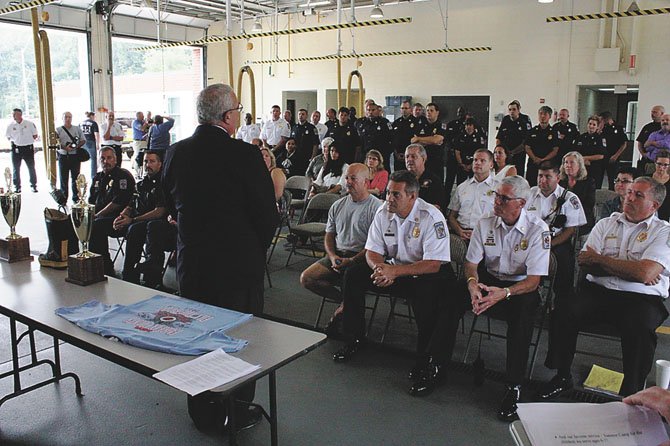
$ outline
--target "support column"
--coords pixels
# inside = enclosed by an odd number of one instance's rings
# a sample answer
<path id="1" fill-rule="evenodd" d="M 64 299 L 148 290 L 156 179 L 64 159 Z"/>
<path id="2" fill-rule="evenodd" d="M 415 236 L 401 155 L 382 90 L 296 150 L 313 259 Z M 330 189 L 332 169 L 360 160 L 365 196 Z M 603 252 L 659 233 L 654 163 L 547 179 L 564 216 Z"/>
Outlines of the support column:
<path id="1" fill-rule="evenodd" d="M 95 112 L 102 107 L 112 110 L 114 106 L 113 101 L 113 96 L 111 40 L 111 25 L 109 21 L 109 15 L 105 15 L 97 14 L 94 7 L 89 12 L 91 55 L 91 63 L 93 104 Z M 98 117 L 99 122 L 104 118 Z"/>

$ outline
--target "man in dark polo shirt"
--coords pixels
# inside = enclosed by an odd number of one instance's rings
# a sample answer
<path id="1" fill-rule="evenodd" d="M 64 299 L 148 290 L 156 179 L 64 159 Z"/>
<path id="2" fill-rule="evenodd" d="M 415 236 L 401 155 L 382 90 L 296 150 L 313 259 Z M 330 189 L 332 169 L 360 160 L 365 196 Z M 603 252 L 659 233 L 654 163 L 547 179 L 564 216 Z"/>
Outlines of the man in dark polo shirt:
<path id="1" fill-rule="evenodd" d="M 419 197 L 428 203 L 435 205 L 443 212 L 445 205 L 445 195 L 443 186 L 441 180 L 434 174 L 426 169 L 426 164 L 427 154 L 425 148 L 420 144 L 410 144 L 405 151 L 405 162 L 408 170 L 414 174 L 417 178 L 419 183 Z"/>

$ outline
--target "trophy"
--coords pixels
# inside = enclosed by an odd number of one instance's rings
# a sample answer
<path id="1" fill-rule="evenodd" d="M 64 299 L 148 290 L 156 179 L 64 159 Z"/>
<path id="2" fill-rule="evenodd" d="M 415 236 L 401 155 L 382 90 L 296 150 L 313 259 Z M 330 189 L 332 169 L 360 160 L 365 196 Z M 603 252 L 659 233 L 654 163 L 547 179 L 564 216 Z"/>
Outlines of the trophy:
<path id="1" fill-rule="evenodd" d="M 12 176 L 9 168 L 5 168 L 5 178 L 7 186 L 7 192 L 0 194 L 0 207 L 5 220 L 10 227 L 10 234 L 4 239 L 0 239 L 0 260 L 10 263 L 25 260 L 32 260 L 33 258 L 30 254 L 29 239 L 16 233 L 16 226 L 20 212 L 21 206 L 21 195 L 12 191 Z"/>
<path id="2" fill-rule="evenodd" d="M 65 280 L 69 282 L 84 286 L 106 280 L 108 279 L 104 274 L 104 262 L 101 255 L 93 253 L 88 250 L 88 245 L 91 235 L 95 218 L 95 206 L 87 203 L 85 199 L 87 185 L 85 177 L 80 174 L 77 178 L 76 182 L 79 198 L 79 202 L 71 207 L 71 218 L 75 233 L 81 244 L 81 252 L 68 256 L 68 276 Z"/>

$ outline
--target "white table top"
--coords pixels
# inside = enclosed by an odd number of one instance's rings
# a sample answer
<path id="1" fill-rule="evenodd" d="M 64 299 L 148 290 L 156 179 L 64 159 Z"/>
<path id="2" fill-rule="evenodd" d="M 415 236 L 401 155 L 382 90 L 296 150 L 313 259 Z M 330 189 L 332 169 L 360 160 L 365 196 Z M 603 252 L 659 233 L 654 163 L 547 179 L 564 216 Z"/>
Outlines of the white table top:
<path id="1" fill-rule="evenodd" d="M 151 351 L 116 342 L 86 331 L 54 313 L 58 307 L 78 305 L 94 299 L 107 304 L 131 304 L 161 293 L 154 290 L 112 278 L 107 281 L 83 287 L 64 281 L 67 272 L 48 268 L 40 268 L 37 262 L 0 263 L 0 312 L 21 322 L 29 324 L 37 329 L 108 360 L 148 376 L 194 358 L 193 357 Z M 261 367 L 257 372 L 213 390 L 227 393 L 250 379 L 259 378 L 300 356 L 324 342 L 326 338 L 324 334 L 254 317 L 249 321 L 225 332 L 231 336 L 248 340 L 249 344 L 234 356 Z"/>

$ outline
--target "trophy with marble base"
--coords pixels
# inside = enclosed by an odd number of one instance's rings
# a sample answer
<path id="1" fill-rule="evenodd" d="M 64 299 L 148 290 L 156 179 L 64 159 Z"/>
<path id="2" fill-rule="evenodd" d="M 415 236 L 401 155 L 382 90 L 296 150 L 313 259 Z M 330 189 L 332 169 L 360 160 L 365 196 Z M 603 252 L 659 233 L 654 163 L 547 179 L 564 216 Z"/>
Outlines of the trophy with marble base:
<path id="1" fill-rule="evenodd" d="M 21 206 L 21 195 L 12 191 L 12 182 L 10 169 L 6 168 L 4 173 L 7 186 L 7 191 L 0 195 L 0 207 L 5 220 L 10 227 L 10 234 L 5 238 L 0 240 L 0 260 L 10 263 L 27 260 L 33 260 L 33 256 L 30 253 L 29 239 L 16 233 L 16 225 L 19 217 Z"/>
<path id="2" fill-rule="evenodd" d="M 91 235 L 95 218 L 95 206 L 87 203 L 85 197 L 87 186 L 84 176 L 80 174 L 76 181 L 80 199 L 78 203 L 72 206 L 71 211 L 71 218 L 75 233 L 81 244 L 81 252 L 68 256 L 68 276 L 65 280 L 68 282 L 84 286 L 107 280 L 107 278 L 104 274 L 104 261 L 101 255 L 93 253 L 88 250 L 88 245 Z"/>

